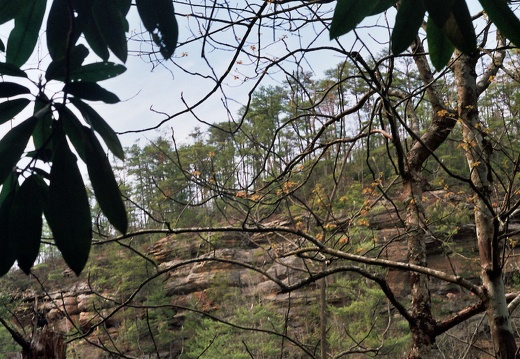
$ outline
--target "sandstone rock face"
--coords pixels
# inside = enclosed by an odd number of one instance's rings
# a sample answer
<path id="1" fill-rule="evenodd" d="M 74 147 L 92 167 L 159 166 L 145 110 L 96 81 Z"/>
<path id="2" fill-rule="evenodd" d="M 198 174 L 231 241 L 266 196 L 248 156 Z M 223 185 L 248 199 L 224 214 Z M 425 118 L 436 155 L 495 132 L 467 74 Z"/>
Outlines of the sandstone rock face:
<path id="1" fill-rule="evenodd" d="M 244 298 L 257 298 L 283 309 L 290 303 L 292 314 L 306 316 L 308 303 L 317 301 L 317 284 L 311 283 L 306 287 L 291 293 L 280 293 L 280 288 L 273 280 L 254 270 L 237 264 L 241 262 L 259 268 L 272 278 L 285 284 L 292 284 L 308 276 L 308 270 L 316 270 L 297 256 L 283 256 L 283 254 L 298 248 L 302 242 L 297 238 L 276 236 L 269 233 L 255 234 L 241 234 L 237 232 L 210 236 L 206 240 L 180 246 L 175 237 L 164 237 L 150 245 L 148 253 L 158 265 L 158 270 L 167 270 L 162 282 L 171 304 L 181 307 L 196 303 L 201 311 L 213 311 L 219 306 L 208 294 L 208 289 L 220 283 L 229 288 L 237 288 Z M 36 305 L 46 316 L 50 328 L 61 333 L 68 333 L 77 330 L 93 340 L 108 336 L 117 337 L 122 318 L 117 301 L 112 299 L 117 293 L 96 293 L 87 280 L 79 280 L 69 287 L 47 293 L 29 291 L 23 294 L 24 300 L 28 307 Z M 433 234 L 427 243 L 430 254 L 428 260 L 429 266 L 436 269 L 453 271 L 463 274 L 478 273 L 478 264 L 474 259 L 450 254 L 455 251 L 475 252 L 474 226 L 462 226 L 449 240 L 441 241 Z M 394 213 L 382 211 L 368 218 L 374 236 L 380 243 L 387 243 L 378 254 L 381 258 L 405 262 L 407 253 L 403 225 Z M 432 291 L 435 297 L 443 301 L 457 303 L 464 294 L 459 288 L 432 280 Z M 404 297 L 408 296 L 408 275 L 391 270 L 385 275 L 396 294 Z M 187 313 L 179 310 L 171 320 L 170 328 L 182 328 Z M 507 265 L 507 270 L 518 272 L 517 256 L 512 256 Z M 290 225 L 281 220 L 276 226 Z M 290 324 L 296 328 L 299 324 L 297 320 Z M 24 316 L 26 322 L 30 322 L 30 316 Z M 102 329 L 96 324 L 104 321 Z M 336 302 L 341 303 L 341 298 L 335 298 Z"/>

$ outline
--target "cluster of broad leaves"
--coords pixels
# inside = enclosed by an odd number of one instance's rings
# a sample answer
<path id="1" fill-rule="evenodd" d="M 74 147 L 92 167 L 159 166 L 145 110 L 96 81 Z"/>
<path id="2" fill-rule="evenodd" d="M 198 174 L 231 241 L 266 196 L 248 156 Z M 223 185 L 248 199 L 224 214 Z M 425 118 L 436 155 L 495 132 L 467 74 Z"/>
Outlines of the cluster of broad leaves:
<path id="1" fill-rule="evenodd" d="M 398 2 L 394 0 L 338 0 L 335 10 L 330 30 L 330 37 L 335 38 L 351 31 L 366 17 L 382 13 L 397 3 L 397 12 L 391 38 L 391 46 L 393 54 L 398 54 L 406 50 L 415 39 L 420 28 L 425 25 L 431 63 L 439 70 L 447 65 L 455 48 L 467 55 L 475 53 L 477 46 L 477 41 L 472 19 L 465 0 L 402 0 Z M 493 22 L 503 35 L 519 47 L 520 44 L 520 21 L 508 5 L 510 1 L 504 0 L 478 0 L 491 22 Z M 428 16 L 425 23 L 426 12 Z"/>
<path id="2" fill-rule="evenodd" d="M 0 0 L 0 24 L 15 22 L 5 45 L 0 39 L 0 49 L 6 60 L 0 62 L 0 74 L 4 78 L 0 85 L 0 124 L 11 120 L 32 104 L 32 115 L 10 130 L 0 141 L 0 255 L 0 275 L 5 274 L 16 261 L 22 270 L 29 273 L 39 253 L 44 215 L 52 233 L 54 241 L 70 268 L 78 275 L 84 267 L 89 255 L 92 238 L 91 211 L 86 189 L 78 165 L 77 156 L 85 163 L 96 199 L 105 216 L 116 229 L 125 234 L 128 224 L 126 211 L 115 177 L 99 137 L 114 155 L 122 159 L 124 153 L 117 135 L 107 123 L 86 101 L 100 101 L 111 104 L 119 101 L 117 95 L 104 89 L 98 82 L 120 75 L 126 70 L 128 22 L 126 18 L 132 5 L 131 0 L 55 0 L 49 3 L 45 0 Z M 143 24 L 166 59 L 172 55 L 176 46 L 178 31 L 172 2 L 168 0 L 137 0 L 136 5 Z M 45 71 L 44 77 L 38 81 L 31 80 L 25 67 L 38 44 L 47 43 L 47 50 L 51 61 Z M 59 91 L 49 95 L 47 83 L 61 84 Z M 97 62 L 84 63 L 91 51 L 96 55 Z M 112 54 L 118 59 L 118 63 L 108 61 Z M 40 41 L 42 32 L 47 42 Z M 46 22 L 45 13 L 50 6 Z"/>

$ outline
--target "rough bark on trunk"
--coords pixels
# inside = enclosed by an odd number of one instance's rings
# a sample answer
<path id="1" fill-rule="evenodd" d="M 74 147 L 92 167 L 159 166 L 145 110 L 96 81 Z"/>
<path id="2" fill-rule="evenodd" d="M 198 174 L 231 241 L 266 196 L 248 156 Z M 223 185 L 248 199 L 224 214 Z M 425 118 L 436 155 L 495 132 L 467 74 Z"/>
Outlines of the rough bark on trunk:
<path id="1" fill-rule="evenodd" d="M 61 334 L 53 331 L 46 326 L 42 329 L 38 329 L 34 334 L 29 348 L 25 348 L 22 352 L 22 359 L 66 359 L 66 345 Z"/>
<path id="2" fill-rule="evenodd" d="M 66 344 L 62 334 L 51 330 L 47 324 L 45 317 L 41 318 L 38 317 L 38 297 L 35 295 L 34 307 L 35 311 L 34 324 L 31 341 L 26 340 L 23 335 L 13 328 L 12 328 L 10 324 L 0 317 L 0 323 L 10 334 L 15 342 L 21 346 L 22 350 L 20 354 L 22 359 L 66 359 Z M 43 318 L 43 322 L 39 320 Z"/>
<path id="3" fill-rule="evenodd" d="M 423 192 L 423 183 L 422 168 L 425 162 L 431 155 L 447 138 L 456 123 L 454 113 L 445 108 L 440 95 L 431 84 L 433 77 L 431 70 L 425 57 L 421 43 L 417 42 L 413 50 L 416 54 L 414 58 L 421 78 L 426 87 L 427 95 L 433 110 L 433 120 L 423 134 L 418 138 L 418 132 L 410 133 L 415 140 L 407 154 L 401 175 L 403 179 L 403 189 L 406 206 L 406 223 L 408 234 L 408 263 L 427 267 L 426 238 L 428 231 L 422 202 Z M 412 302 L 411 313 L 412 319 L 409 324 L 412 335 L 412 347 L 407 357 L 414 359 L 421 358 L 427 358 L 431 356 L 431 348 L 435 341 L 436 323 L 431 312 L 431 300 L 427 275 L 414 272 L 410 272 L 410 279 Z"/>
<path id="4" fill-rule="evenodd" d="M 411 359 L 430 357 L 432 344 L 435 339 L 432 335 L 435 323 L 431 311 L 431 300 L 427 276 L 414 272 L 410 272 L 410 279 L 412 302 L 411 312 L 413 320 L 410 324 L 412 336 L 412 346 L 408 357 Z M 425 238 L 426 231 L 424 218 L 424 214 L 421 203 L 423 193 L 421 188 L 420 179 L 414 172 L 412 175 L 405 183 L 405 190 L 407 205 L 407 214 L 406 218 L 408 234 L 408 262 L 416 265 L 425 266 L 427 265 Z"/>
<path id="5" fill-rule="evenodd" d="M 319 283 L 320 289 L 320 340 L 321 344 L 320 349 L 320 358 L 325 359 L 327 358 L 328 350 L 327 327 L 327 300 L 326 287 L 327 285 L 326 278 L 322 278 Z"/>
<path id="6" fill-rule="evenodd" d="M 484 289 L 483 293 L 487 316 L 495 352 L 496 358 L 515 358 L 517 350 L 506 300 L 498 233 L 498 223 L 492 207 L 491 188 L 492 175 L 490 165 L 491 147 L 486 140 L 483 125 L 479 122 L 478 113 L 478 95 L 476 77 L 476 59 L 462 54 L 460 58 L 455 64 L 454 69 L 458 93 L 458 113 L 463 125 L 463 146 L 470 171 L 470 178 L 475 192 L 474 209 L 474 216 L 481 269 L 481 276 Z"/>

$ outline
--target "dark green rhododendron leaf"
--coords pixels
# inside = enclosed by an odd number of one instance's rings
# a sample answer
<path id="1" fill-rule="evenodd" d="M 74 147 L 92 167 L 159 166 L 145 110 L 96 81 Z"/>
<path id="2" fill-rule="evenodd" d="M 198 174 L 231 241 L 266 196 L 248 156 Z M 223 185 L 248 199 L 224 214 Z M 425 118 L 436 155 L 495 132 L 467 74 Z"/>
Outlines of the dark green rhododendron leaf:
<path id="1" fill-rule="evenodd" d="M 20 15 L 24 8 L 26 8 L 29 3 L 28 0 L 0 0 L 0 24 L 3 24 L 11 20 Z"/>
<path id="2" fill-rule="evenodd" d="M 393 54 L 398 54 L 406 50 L 409 46 L 416 38 L 418 31 L 421 26 L 424 19 L 425 11 L 426 11 L 421 1 L 411 0 L 401 0 L 396 17 L 395 24 L 391 37 L 391 46 Z"/>
<path id="3" fill-rule="evenodd" d="M 32 134 L 38 121 L 37 117 L 31 117 L 9 131 L 0 141 L 0 158 L 2 159 L 0 162 L 0 184 L 4 182 L 8 176 L 12 173 L 17 163 L 21 157 Z"/>
<path id="4" fill-rule="evenodd" d="M 173 2 L 169 0 L 137 0 L 136 3 L 140 17 L 147 31 L 151 34 L 154 41 L 160 49 L 160 51 L 164 58 L 170 58 L 173 54 L 177 45 L 178 35 L 178 25 L 175 16 Z"/>
<path id="5" fill-rule="evenodd" d="M 90 128 L 83 126 L 73 112 L 66 108 L 61 108 L 61 118 L 65 132 L 82 160 L 86 163 L 89 176 L 97 200 L 103 212 L 109 221 L 122 233 L 126 233 L 128 222 L 126 212 L 119 189 L 107 157 L 94 133 Z"/>
<path id="6" fill-rule="evenodd" d="M 104 151 L 92 130 L 83 126 L 86 140 L 86 163 L 89 176 L 94 192 L 96 199 L 99 204 L 102 211 L 112 225 L 119 231 L 124 234 L 127 232 L 128 222 L 126 211 L 117 182 L 113 173 L 112 168 Z"/>
<path id="7" fill-rule="evenodd" d="M 465 0 L 421 0 L 428 12 L 429 16 L 428 23 L 433 22 L 437 28 L 441 30 L 451 43 L 455 47 L 464 53 L 470 55 L 476 51 L 476 37 L 470 13 Z M 446 48 L 442 42 L 435 51 L 441 48 Z M 428 38 L 428 43 L 434 45 L 434 41 Z M 439 58 L 436 58 L 437 64 L 440 65 Z M 437 35 L 434 30 L 433 34 L 434 38 Z M 433 53 L 434 57 L 440 53 Z M 430 37 L 429 30 L 427 36 Z"/>
<path id="8" fill-rule="evenodd" d="M 505 37 L 512 41 L 516 46 L 520 46 L 520 21 L 513 11 L 509 8 L 507 0 L 479 0 L 480 3 L 490 19 Z"/>
<path id="9" fill-rule="evenodd" d="M 90 47 L 103 61 L 107 61 L 110 56 L 107 43 L 100 30 L 93 14 L 93 0 L 73 0 L 74 7 L 78 14 L 77 23 L 78 26 L 83 33 Z"/>
<path id="10" fill-rule="evenodd" d="M 29 158 L 37 159 L 46 162 L 50 162 L 52 157 L 52 150 L 49 148 L 46 148 L 37 150 L 29 151 L 28 151 L 25 156 Z M 32 170 L 37 171 L 35 170 L 38 170 L 33 168 Z"/>
<path id="11" fill-rule="evenodd" d="M 62 59 L 51 62 L 47 68 L 45 76 L 47 81 L 55 79 L 56 80 L 65 81 L 68 70 L 69 74 L 69 77 L 71 72 L 78 68 L 80 68 L 86 58 L 89 54 L 89 50 L 83 45 L 81 44 L 74 47 L 71 51 L 71 53 L 68 59 Z"/>
<path id="12" fill-rule="evenodd" d="M 126 20 L 123 14 L 119 10 L 114 2 L 102 0 L 94 0 L 92 9 L 94 18 L 102 36 L 109 48 L 122 62 L 126 62 L 128 50 L 127 49 L 127 41 L 125 32 L 127 28 Z"/>
<path id="13" fill-rule="evenodd" d="M 455 0 L 451 9 L 452 10 L 442 29 L 445 34 L 456 48 L 468 55 L 475 53 L 477 46 L 477 40 L 471 16 L 465 0 Z"/>
<path id="14" fill-rule="evenodd" d="M 377 1 L 355 0 L 338 0 L 334 13 L 332 21 L 329 35 L 331 39 L 347 33 L 354 29 L 360 22 L 372 12 L 378 3 Z"/>
<path id="15" fill-rule="evenodd" d="M 123 160 L 124 158 L 124 151 L 117 135 L 113 130 L 99 114 L 90 106 L 79 99 L 74 97 L 69 99 L 71 102 L 81 113 L 86 122 L 91 126 L 93 130 L 97 132 L 101 137 L 112 153 L 120 159 Z"/>
<path id="16" fill-rule="evenodd" d="M 41 119 L 38 123 L 33 133 L 33 140 L 34 146 L 37 151 L 40 151 L 51 148 L 51 142 L 50 140 L 52 132 L 52 121 L 53 123 L 52 113 L 49 107 L 50 101 L 45 94 L 41 94 L 36 97 L 35 102 L 33 113 L 37 116 L 38 112 Z M 38 157 L 46 161 L 50 161 L 50 157 L 42 158 L 39 156 Z"/>
<path id="17" fill-rule="evenodd" d="M 47 21 L 46 33 L 47 47 L 50 55 L 53 61 L 59 60 L 65 58 L 68 47 L 76 42 L 77 38 L 68 39 L 73 28 L 73 19 L 74 15 L 69 7 L 67 0 L 53 0 Z"/>
<path id="18" fill-rule="evenodd" d="M 11 97 L 23 94 L 30 94 L 30 90 L 28 88 L 17 83 L 9 82 L 7 82 L 3 81 L 5 82 L 0 82 L 0 97 Z"/>
<path id="19" fill-rule="evenodd" d="M 42 178 L 35 174 L 27 178 L 16 192 L 11 208 L 11 212 L 9 218 L 9 241 L 12 251 L 15 255 L 18 265 L 26 274 L 30 274 L 30 270 L 37 258 L 39 253 L 41 239 L 42 225 L 43 202 L 45 197 L 44 190 L 46 185 Z"/>
<path id="20" fill-rule="evenodd" d="M 83 127 L 84 127 L 81 122 L 71 110 L 65 106 L 57 107 L 61 113 L 60 119 L 64 130 L 68 138 L 74 147 L 79 156 L 83 162 L 86 162 L 85 149 L 85 142 L 86 140 L 84 136 Z"/>
<path id="21" fill-rule="evenodd" d="M 12 64 L 8 63 L 0 62 L 0 74 L 5 75 L 19 77 L 27 77 L 27 76 L 26 72 L 22 70 L 18 67 Z"/>
<path id="22" fill-rule="evenodd" d="M 45 179 L 50 180 L 50 173 L 40 168 L 35 167 L 31 169 L 34 173 L 39 175 L 40 177 Z M 44 184 L 43 182 L 44 188 L 44 192 L 45 196 L 48 196 L 48 187 L 45 182 Z M 44 206 L 45 208 L 45 201 L 48 199 L 46 198 L 45 197 Z"/>
<path id="23" fill-rule="evenodd" d="M 14 172 L 12 172 L 5 180 L 2 185 L 0 193 L 0 203 L 3 203 L 9 195 L 13 194 L 19 187 L 18 180 L 18 174 Z"/>
<path id="24" fill-rule="evenodd" d="M 434 21 L 438 28 L 441 29 L 445 23 L 448 19 L 452 10 L 452 6 L 455 0 L 420 0 L 428 13 L 430 20 Z"/>
<path id="25" fill-rule="evenodd" d="M 15 25 L 9 36 L 7 44 L 6 61 L 19 67 L 27 62 L 34 50 L 39 37 L 39 32 L 41 28 L 46 7 L 46 0 L 29 0 L 27 5 L 22 12 L 17 15 L 15 19 Z"/>
<path id="26" fill-rule="evenodd" d="M 395 0 L 378 0 L 380 1 L 376 1 L 376 5 L 368 15 L 369 16 L 376 15 L 381 13 L 385 11 L 394 5 L 397 1 Z"/>
<path id="27" fill-rule="evenodd" d="M 9 234 L 8 230 L 9 226 L 9 217 L 11 210 L 11 206 L 18 186 L 17 177 L 14 173 L 7 178 L 2 187 L 0 194 L 0 228 L 4 229 L 0 233 L 0 276 L 5 275 L 10 269 L 16 260 L 16 256 L 12 250 L 9 241 Z"/>
<path id="28" fill-rule="evenodd" d="M 434 21 L 429 16 L 427 24 L 427 37 L 430 59 L 432 63 L 437 70 L 440 70 L 446 66 L 450 60 L 454 50 L 454 46 L 452 44 L 443 32 L 439 29 Z"/>
<path id="29" fill-rule="evenodd" d="M 118 97 L 113 93 L 103 88 L 96 83 L 91 82 L 79 81 L 81 82 L 67 83 L 64 87 L 64 91 L 72 95 L 86 100 L 95 101 L 102 101 L 106 103 L 112 104 L 116 103 L 120 101 Z"/>
<path id="30" fill-rule="evenodd" d="M 113 0 L 114 3 L 121 14 L 126 17 L 131 7 L 132 1 L 132 0 Z"/>
<path id="31" fill-rule="evenodd" d="M 44 209 L 45 216 L 53 234 L 54 240 L 68 266 L 79 276 L 87 262 L 90 250 L 92 238 L 91 220 L 90 209 L 86 189 L 74 155 L 69 147 L 63 130 L 58 123 L 55 129 L 54 138 L 54 153 L 50 176 L 49 195 L 47 204 Z"/>
<path id="32" fill-rule="evenodd" d="M 12 119 L 24 109 L 31 101 L 29 99 L 22 98 L 18 99 L 14 99 L 0 103 L 0 125 Z"/>
<path id="33" fill-rule="evenodd" d="M 77 81 L 96 82 L 106 80 L 118 76 L 126 71 L 126 67 L 122 65 L 109 62 L 102 62 L 98 63 L 94 63 L 85 65 L 75 69 L 70 73 L 70 81 Z"/>

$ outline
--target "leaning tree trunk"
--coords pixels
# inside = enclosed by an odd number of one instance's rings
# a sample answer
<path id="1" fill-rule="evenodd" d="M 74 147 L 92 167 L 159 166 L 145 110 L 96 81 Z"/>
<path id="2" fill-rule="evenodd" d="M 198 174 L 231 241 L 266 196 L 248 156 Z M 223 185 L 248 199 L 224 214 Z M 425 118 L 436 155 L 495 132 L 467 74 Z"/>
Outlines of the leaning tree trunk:
<path id="1" fill-rule="evenodd" d="M 404 192 L 406 207 L 406 224 L 408 235 L 408 262 L 412 264 L 427 267 L 426 239 L 429 234 L 422 202 L 424 181 L 421 170 L 426 159 L 443 143 L 454 126 L 455 122 L 448 111 L 437 110 L 434 119 L 419 141 L 416 141 L 406 156 L 406 168 L 403 176 Z M 429 288 L 429 279 L 426 275 L 411 271 L 410 276 L 411 295 L 412 299 L 411 314 L 412 320 L 409 324 L 412 336 L 412 347 L 407 358 L 413 359 L 426 358 L 431 357 L 431 348 L 435 341 L 436 324 L 431 311 L 431 298 Z"/>
<path id="2" fill-rule="evenodd" d="M 435 339 L 432 335 L 435 323 L 431 310 L 431 300 L 427 276 L 416 272 L 410 272 L 410 279 L 412 303 L 411 312 L 413 320 L 409 324 L 412 336 L 412 346 L 408 358 L 412 359 L 427 358 L 431 356 L 431 347 Z M 416 265 L 427 266 L 427 262 L 425 238 L 426 233 L 425 220 L 422 204 L 422 191 L 420 178 L 416 172 L 411 172 L 409 178 L 405 179 L 404 186 L 407 207 L 406 216 L 406 220 L 408 235 L 408 262 Z"/>
<path id="3" fill-rule="evenodd" d="M 428 98 L 432 106 L 433 114 L 433 119 L 420 138 L 417 130 L 410 134 L 415 140 L 410 150 L 406 154 L 405 161 L 399 166 L 403 183 L 403 189 L 406 205 L 406 225 L 408 233 L 408 263 L 427 267 L 426 239 L 428 232 L 422 201 L 424 180 L 422 174 L 422 169 L 425 162 L 440 145 L 445 142 L 456 123 L 454 113 L 445 108 L 441 95 L 432 84 L 433 80 L 433 75 L 425 56 L 422 45 L 418 40 L 413 49 L 415 62 L 421 79 L 425 85 Z M 412 347 L 407 357 L 415 359 L 431 357 L 431 348 L 435 341 L 436 323 L 431 312 L 431 300 L 427 276 L 413 271 L 410 275 L 411 294 L 412 300 L 411 315 L 412 319 L 409 324 L 412 335 Z M 406 107 L 413 111 L 414 105 Z M 419 127 L 411 125 L 412 131 Z"/>
<path id="4" fill-rule="evenodd" d="M 477 102 L 478 96 L 476 78 L 476 59 L 462 54 L 460 58 L 455 64 L 454 69 L 458 92 L 458 107 L 459 117 L 463 125 L 463 146 L 470 171 L 470 177 L 475 194 L 474 207 L 474 216 L 481 269 L 481 277 L 484 289 L 484 301 L 496 358 L 515 358 L 517 347 L 515 341 L 505 294 L 505 287 L 502 275 L 502 266 L 500 246 L 498 235 L 498 221 L 492 207 L 491 188 L 492 175 L 490 162 L 491 148 L 485 137 L 483 126 L 479 121 Z"/>
<path id="5" fill-rule="evenodd" d="M 22 359 L 66 359 L 66 344 L 64 340 L 63 335 L 52 330 L 46 325 L 42 328 L 38 327 L 36 322 L 31 341 L 26 340 L 23 335 L 16 330 L 11 328 L 10 324 L 0 317 L 0 322 L 10 334 L 15 342 L 21 346 L 22 350 Z"/>
<path id="6" fill-rule="evenodd" d="M 24 348 L 22 352 L 22 359 L 66 359 L 66 344 L 61 334 L 53 331 L 47 325 L 43 328 L 39 328 L 34 334 L 29 346 Z"/>

